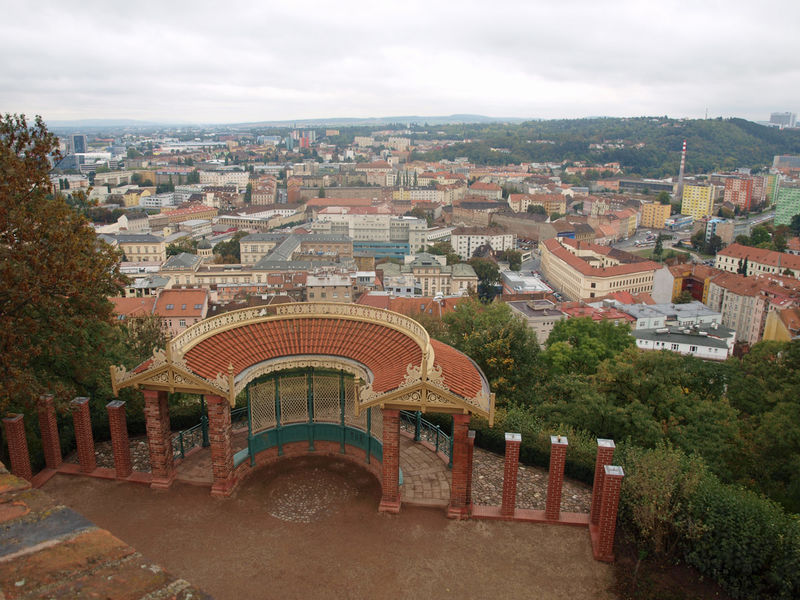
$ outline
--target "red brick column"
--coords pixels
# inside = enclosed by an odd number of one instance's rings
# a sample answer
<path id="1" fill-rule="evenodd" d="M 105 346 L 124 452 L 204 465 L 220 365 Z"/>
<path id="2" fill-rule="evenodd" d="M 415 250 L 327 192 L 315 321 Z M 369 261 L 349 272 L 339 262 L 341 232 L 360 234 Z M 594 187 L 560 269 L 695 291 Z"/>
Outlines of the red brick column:
<path id="1" fill-rule="evenodd" d="M 19 477 L 29 481 L 33 478 L 25 429 L 24 418 L 24 414 L 9 414 L 3 421 L 4 432 L 7 443 L 11 465 L 11 473 Z"/>
<path id="2" fill-rule="evenodd" d="M 558 520 L 560 515 L 560 510 L 564 472 L 566 453 L 568 442 L 566 437 L 562 436 L 551 436 L 551 452 L 548 481 L 547 497 L 546 501 L 545 516 L 547 520 Z"/>
<path id="3" fill-rule="evenodd" d="M 605 471 L 604 466 L 612 464 L 615 447 L 614 440 L 604 439 L 597 439 L 597 452 L 592 497 L 590 521 L 593 526 L 599 524 L 601 502 L 602 498 L 603 480 Z"/>
<path id="4" fill-rule="evenodd" d="M 209 437 L 211 452 L 213 481 L 211 494 L 215 496 L 229 496 L 234 488 L 236 480 L 234 474 L 233 454 L 231 442 L 231 416 L 230 405 L 226 398 L 215 395 L 206 395 L 205 399 L 208 412 L 209 426 Z"/>
<path id="5" fill-rule="evenodd" d="M 89 398 L 85 397 L 77 397 L 71 401 L 71 405 L 80 471 L 86 473 L 90 473 L 97 468 L 91 421 L 89 402 Z"/>
<path id="6" fill-rule="evenodd" d="M 151 488 L 164 489 L 169 488 L 175 477 L 175 470 L 171 438 L 168 403 L 168 395 L 166 391 L 142 390 L 145 401 L 145 415 L 152 476 Z"/>
<path id="7" fill-rule="evenodd" d="M 398 513 L 400 509 L 399 476 L 399 410 L 383 408 L 383 438 L 382 461 L 382 495 L 378 510 L 382 512 Z"/>
<path id="8" fill-rule="evenodd" d="M 467 435 L 467 461 L 468 465 L 467 470 L 466 500 L 466 504 L 471 513 L 472 503 L 472 491 L 473 469 L 474 445 L 476 432 L 473 430 L 468 430 Z"/>
<path id="9" fill-rule="evenodd" d="M 116 475 L 117 479 L 124 479 L 131 475 L 132 471 L 132 464 L 126 418 L 125 402 L 116 400 L 106 405 L 108 415 Z"/>
<path id="10" fill-rule="evenodd" d="M 599 542 L 594 549 L 595 559 L 611 563 L 614 559 L 613 549 L 621 484 L 624 474 L 622 467 L 608 465 L 604 466 L 604 473 L 599 525 Z"/>
<path id="11" fill-rule="evenodd" d="M 447 514 L 449 518 L 469 518 L 469 510 L 467 500 L 468 483 L 472 466 L 468 458 L 468 441 L 467 434 L 470 418 L 469 414 L 454 414 L 453 419 L 453 436 L 452 457 L 453 461 L 451 473 L 451 488 L 450 501 Z"/>
<path id="12" fill-rule="evenodd" d="M 521 441 L 521 433 L 507 433 L 505 435 L 506 446 L 505 450 L 503 492 L 502 496 L 501 515 L 509 518 L 514 516 L 516 506 L 517 484 L 519 456 Z"/>
<path id="13" fill-rule="evenodd" d="M 41 395 L 37 404 L 38 419 L 40 428 L 43 451 L 47 468 L 54 469 L 58 469 L 63 462 L 62 458 L 56 413 L 54 403 L 54 397 L 51 395 Z"/>

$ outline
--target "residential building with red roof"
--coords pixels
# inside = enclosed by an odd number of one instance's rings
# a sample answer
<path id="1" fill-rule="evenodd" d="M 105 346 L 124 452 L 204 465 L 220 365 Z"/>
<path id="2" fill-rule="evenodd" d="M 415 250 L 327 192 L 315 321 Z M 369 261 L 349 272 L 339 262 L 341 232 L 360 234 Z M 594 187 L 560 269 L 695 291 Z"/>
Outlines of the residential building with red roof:
<path id="1" fill-rule="evenodd" d="M 163 291 L 159 294 L 152 313 L 162 318 L 164 328 L 170 336 L 174 337 L 191 325 L 200 321 L 206 317 L 208 311 L 209 293 L 207 289 L 172 289 Z"/>
<path id="2" fill-rule="evenodd" d="M 560 239 L 549 239 L 540 244 L 542 270 L 549 283 L 559 292 L 571 300 L 577 300 L 601 297 L 617 291 L 627 291 L 633 293 L 652 293 L 655 272 L 662 268 L 658 264 L 629 253 L 605 246 L 562 238 Z"/>
<path id="3" fill-rule="evenodd" d="M 562 302 L 557 308 L 569 318 L 589 317 L 594 321 L 611 321 L 617 324 L 621 324 L 625 323 L 631 325 L 635 323 L 636 318 L 618 309 L 611 307 L 596 307 L 580 302 Z"/>
<path id="4" fill-rule="evenodd" d="M 468 193 L 473 195 L 482 196 L 488 199 L 500 200 L 502 197 L 502 187 L 495 183 L 486 183 L 478 181 L 469 186 L 469 190 Z"/>
<path id="5" fill-rule="evenodd" d="M 745 274 L 749 276 L 762 274 L 779 275 L 789 275 L 795 278 L 800 278 L 800 256 L 788 253 L 783 253 L 765 249 L 752 247 L 734 243 L 718 252 L 715 261 L 716 268 L 733 273 L 738 273 L 739 269 L 746 263 L 747 267 Z"/>
<path id="6" fill-rule="evenodd" d="M 786 308 L 773 310 L 769 311 L 766 319 L 763 340 L 778 341 L 789 341 L 800 338 L 800 308 L 794 306 Z"/>
<path id="7" fill-rule="evenodd" d="M 126 320 L 144 317 L 151 315 L 155 306 L 156 296 L 145 296 L 143 297 L 119 297 L 109 298 L 114 307 L 113 312 L 119 320 Z"/>

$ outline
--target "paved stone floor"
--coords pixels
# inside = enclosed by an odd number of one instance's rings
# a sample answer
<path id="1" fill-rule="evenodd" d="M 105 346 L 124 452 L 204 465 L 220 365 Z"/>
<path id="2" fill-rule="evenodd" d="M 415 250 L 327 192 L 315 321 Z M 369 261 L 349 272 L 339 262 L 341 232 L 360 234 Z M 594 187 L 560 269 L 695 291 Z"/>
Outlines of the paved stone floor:
<path id="1" fill-rule="evenodd" d="M 451 476 L 445 462 L 427 446 L 414 442 L 409 436 L 401 434 L 400 466 L 403 474 L 402 499 L 407 504 L 423 506 L 446 506 L 449 501 Z M 482 505 L 500 505 L 502 500 L 503 474 L 504 457 L 475 447 L 473 471 L 473 502 Z M 544 510 L 548 479 L 547 469 L 520 465 L 517 486 L 517 508 Z M 178 480 L 195 485 L 211 486 L 212 481 L 210 448 L 194 450 L 177 465 Z M 591 506 L 591 487 L 565 478 L 563 488 L 561 510 L 568 512 L 588 513 Z M 140 438 L 131 440 L 131 445 L 135 470 L 150 471 L 146 440 Z M 98 466 L 113 468 L 113 456 L 109 442 L 96 444 Z M 234 452 L 246 447 L 247 430 L 237 430 L 231 438 Z"/>

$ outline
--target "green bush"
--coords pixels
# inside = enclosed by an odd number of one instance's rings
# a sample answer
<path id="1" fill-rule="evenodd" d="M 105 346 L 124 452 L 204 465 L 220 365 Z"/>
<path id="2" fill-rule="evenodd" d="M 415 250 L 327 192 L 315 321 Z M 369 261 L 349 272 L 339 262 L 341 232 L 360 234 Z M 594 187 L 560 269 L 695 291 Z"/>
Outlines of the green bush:
<path id="1" fill-rule="evenodd" d="M 689 516 L 702 524 L 703 535 L 685 547 L 686 560 L 701 572 L 714 578 L 735 598 L 772 598 L 787 599 L 800 597 L 800 525 L 797 515 L 787 515 L 780 506 L 752 492 L 721 483 L 715 476 L 707 476 L 702 481 L 689 506 Z"/>

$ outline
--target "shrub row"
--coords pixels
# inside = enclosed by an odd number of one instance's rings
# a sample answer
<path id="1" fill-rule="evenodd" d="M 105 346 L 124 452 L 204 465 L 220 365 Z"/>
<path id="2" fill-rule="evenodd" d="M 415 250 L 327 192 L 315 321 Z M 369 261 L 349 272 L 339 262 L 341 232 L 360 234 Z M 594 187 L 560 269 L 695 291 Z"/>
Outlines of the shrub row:
<path id="1" fill-rule="evenodd" d="M 734 598 L 800 598 L 800 517 L 788 514 L 777 504 L 751 491 L 720 482 L 708 469 L 701 458 L 667 446 L 648 449 L 618 441 L 614 463 L 622 466 L 626 473 L 621 494 L 619 518 L 626 530 L 635 532 L 640 550 L 681 559 L 718 583 Z M 476 445 L 503 455 L 505 447 L 504 432 L 522 433 L 520 460 L 525 464 L 548 468 L 550 452 L 550 435 L 567 435 L 569 442 L 565 471 L 569 477 L 591 484 L 593 480 L 597 440 L 585 431 L 545 424 L 525 409 L 513 407 L 498 412 L 492 429 L 484 419 L 472 419 L 471 426 L 476 432 Z"/>

